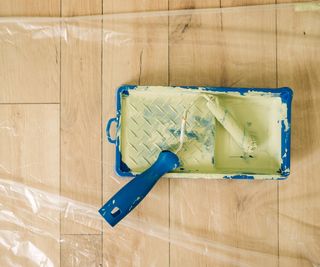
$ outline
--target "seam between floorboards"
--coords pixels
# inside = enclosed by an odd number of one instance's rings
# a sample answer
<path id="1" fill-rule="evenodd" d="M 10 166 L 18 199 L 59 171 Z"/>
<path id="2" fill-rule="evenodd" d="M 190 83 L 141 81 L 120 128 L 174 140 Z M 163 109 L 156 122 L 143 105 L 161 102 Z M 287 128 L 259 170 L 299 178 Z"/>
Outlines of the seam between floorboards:
<path id="1" fill-rule="evenodd" d="M 101 111 L 100 122 L 101 144 L 101 172 L 101 205 L 103 205 L 103 199 L 104 185 L 103 178 L 104 180 L 103 171 L 103 126 L 102 128 L 103 120 L 103 70 L 103 47 L 104 49 L 103 40 L 104 40 L 103 36 L 104 24 L 103 20 L 103 16 L 102 15 L 101 24 L 101 52 L 101 61 L 100 74 L 101 90 L 100 94 L 101 100 L 100 107 Z M 100 233 L 101 239 L 101 257 L 100 255 L 101 264 L 99 265 L 104 266 L 103 262 L 104 256 L 103 258 L 104 250 L 104 244 L 103 239 L 104 235 L 103 224 L 103 220 L 101 220 L 101 235 Z M 103 15 L 104 10 L 103 1 L 105 0 L 101 0 L 101 14 Z"/>
<path id="2" fill-rule="evenodd" d="M 169 240 L 168 245 L 168 266 L 170 267 L 171 265 L 171 199 L 170 195 L 171 189 L 171 180 L 172 179 L 168 178 L 168 236 Z M 167 63 L 168 65 L 167 70 L 168 84 L 170 87 L 170 17 L 168 13 L 167 24 L 167 41 L 168 45 L 167 52 Z M 169 13 L 170 11 L 170 0 L 167 1 L 167 7 Z"/>
<path id="3" fill-rule="evenodd" d="M 61 124 L 61 119 L 62 97 L 62 60 L 61 62 L 62 56 L 62 42 L 60 34 L 59 37 L 59 46 L 60 50 L 59 61 L 59 70 L 60 74 L 59 79 L 59 103 L 60 101 L 59 110 L 59 198 L 61 195 L 61 164 L 62 160 L 61 155 L 61 129 L 62 131 Z M 59 210 L 59 260 L 59 266 L 62 266 L 62 255 L 61 244 L 62 246 L 61 239 L 61 210 Z M 60 17 L 62 17 L 62 0 L 60 0 Z M 62 22 L 60 22 L 59 25 L 60 29 L 59 29 L 61 33 Z"/>
<path id="4" fill-rule="evenodd" d="M 277 260 L 278 258 L 277 265 L 279 267 L 280 265 L 280 236 L 279 232 L 280 222 L 279 211 L 280 213 L 279 207 L 280 209 L 279 190 L 279 181 L 277 181 Z M 277 89 L 279 87 L 278 68 L 278 11 L 276 7 L 275 12 L 275 25 L 276 43 L 275 48 L 276 56 L 275 54 L 276 59 L 276 63 L 275 67 L 276 71 L 276 85 Z M 275 4 L 277 4 L 277 0 L 275 0 Z"/>

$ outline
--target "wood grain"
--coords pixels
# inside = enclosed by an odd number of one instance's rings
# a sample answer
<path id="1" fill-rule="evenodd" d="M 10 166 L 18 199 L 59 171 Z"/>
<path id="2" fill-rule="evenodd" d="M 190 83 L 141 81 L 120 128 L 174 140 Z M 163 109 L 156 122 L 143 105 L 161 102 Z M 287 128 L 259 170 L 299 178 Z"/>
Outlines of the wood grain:
<path id="1" fill-rule="evenodd" d="M 136 18 L 120 19 L 105 19 L 104 23 L 103 78 L 103 117 L 105 126 L 108 119 L 115 116 L 115 91 L 121 84 L 166 85 L 168 81 L 168 23 L 167 16 L 142 18 L 138 15 Z M 142 203 L 124 219 L 122 224 L 113 229 L 105 222 L 104 227 L 104 266 L 169 266 L 169 243 L 144 232 L 156 227 L 168 228 L 168 180 L 164 179 L 159 182 Z M 128 179 L 118 177 L 114 172 L 115 153 L 114 146 L 105 141 L 103 145 L 104 179 L 104 201 L 106 201 L 128 181 Z M 105 9 L 104 13 L 116 13 L 118 9 Z M 150 4 L 150 9 L 159 7 L 159 2 L 155 2 L 154 5 Z M 139 231 L 140 225 L 144 223 L 148 226 Z M 162 1 L 161 7 L 166 8 L 167 1 Z M 103 6 L 109 8 L 107 0 Z M 167 239 L 168 235 L 163 236 Z"/>
<path id="2" fill-rule="evenodd" d="M 221 0 L 221 7 L 228 7 L 245 6 L 258 5 L 262 5 L 275 4 L 276 2 L 276 0 Z"/>
<path id="3" fill-rule="evenodd" d="M 104 0 L 104 12 L 105 14 L 116 13 L 122 13 L 139 12 L 152 11 L 156 11 L 167 10 L 168 8 L 168 1 L 160 0 L 151 1 L 147 0 L 108 0 Z"/>
<path id="4" fill-rule="evenodd" d="M 288 10 L 279 10 L 277 15 L 278 27 L 278 54 L 279 86 L 290 86 L 294 91 L 292 118 L 292 138 L 291 142 L 292 174 L 287 181 L 280 183 L 279 226 L 280 266 L 301 267 L 320 265 L 320 185 L 318 176 L 320 157 L 319 145 L 320 123 L 320 112 L 318 107 L 320 76 L 319 64 L 320 60 L 320 43 L 319 39 L 320 27 L 319 12 L 310 10 L 301 11 L 290 9 Z"/>
<path id="5" fill-rule="evenodd" d="M 102 266 L 102 253 L 101 255 L 102 235 L 67 235 L 61 235 L 61 252 L 62 266 Z"/>
<path id="6" fill-rule="evenodd" d="M 59 30 L 59 25 L 51 22 L 45 22 L 40 25 L 5 23 L 0 23 L 0 33 L 2 37 L 0 39 L 0 64 L 1 68 L 0 73 L 0 103 L 59 103 L 60 56 L 59 37 L 54 35 L 54 27 Z M 0 16 L 59 16 L 60 10 L 60 0 L 43 1 L 33 0 L 26 3 L 20 0 L 14 1 L 9 1 L 5 0 L 0 2 Z M 41 36 L 51 36 L 51 38 L 38 38 Z"/>
<path id="7" fill-rule="evenodd" d="M 24 0 L 2 0 L 0 3 L 0 15 L 3 16 L 56 16 L 60 16 L 60 0 L 30 0 L 27 2 Z"/>
<path id="8" fill-rule="evenodd" d="M 44 203 L 38 201 L 30 190 L 23 187 L 28 186 L 58 195 L 59 191 L 59 105 L 5 105 L 1 104 L 0 109 L 0 178 L 6 182 L 15 182 L 19 184 L 8 187 L 7 193 L 1 185 L 0 204 L 1 227 L 0 266 L 10 266 L 10 259 L 15 265 L 32 266 L 39 265 L 41 260 L 58 266 L 60 261 L 59 226 L 59 209 L 44 209 Z M 32 257 L 31 251 L 37 253 L 38 257 Z"/>
<path id="9" fill-rule="evenodd" d="M 312 0 L 277 0 L 277 4 L 286 3 L 302 3 L 311 2 L 315 2 Z"/>
<path id="10" fill-rule="evenodd" d="M 79 20 L 73 23 L 64 24 L 67 37 L 61 40 L 61 140 L 61 194 L 74 200 L 93 205 L 99 206 L 101 203 L 101 171 L 101 21 L 92 21 L 89 28 L 87 22 Z M 94 13 L 101 12 L 101 2 L 97 1 L 78 1 L 76 6 L 73 2 L 65 1 L 62 5 L 62 12 L 63 16 L 78 14 L 85 12 Z M 97 229 L 90 229 L 90 227 L 82 226 L 86 222 L 77 222 L 71 218 L 62 218 L 61 225 L 61 229 L 62 233 L 74 234 L 81 233 L 86 234 L 93 233 L 97 233 Z M 89 35 L 93 40 L 85 38 Z"/>
<path id="11" fill-rule="evenodd" d="M 189 239 L 171 245 L 170 255 L 170 266 L 237 266 L 242 264 L 246 266 L 276 266 L 278 249 L 277 224 L 277 183 L 268 181 L 255 181 L 171 180 L 170 187 L 170 228 L 172 235 L 179 232 L 191 234 Z M 276 87 L 276 74 L 275 70 L 276 62 L 275 16 L 275 10 L 267 11 L 251 12 L 244 10 L 234 13 L 220 13 L 182 16 L 170 21 L 170 83 L 176 84 L 224 86 L 233 86 L 240 87 L 247 86 Z M 196 241 L 184 245 L 191 239 Z"/>
<path id="12" fill-rule="evenodd" d="M 171 10 L 188 9 L 215 8 L 220 7 L 221 3 L 221 0 L 203 0 L 199 1 L 191 0 L 186 1 L 174 0 L 170 0 L 169 3 L 169 9 Z"/>

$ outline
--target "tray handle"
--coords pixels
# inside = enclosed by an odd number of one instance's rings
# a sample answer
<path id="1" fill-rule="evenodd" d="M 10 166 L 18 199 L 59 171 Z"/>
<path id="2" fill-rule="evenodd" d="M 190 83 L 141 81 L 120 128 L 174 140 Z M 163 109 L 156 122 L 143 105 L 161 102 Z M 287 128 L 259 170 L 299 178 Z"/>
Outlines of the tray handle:
<path id="1" fill-rule="evenodd" d="M 115 144 L 116 142 L 116 137 L 117 139 L 116 135 L 113 139 L 113 137 L 111 137 L 110 129 L 112 124 L 114 123 L 118 124 L 118 119 L 116 118 L 111 118 L 107 123 L 106 128 L 106 132 L 107 138 L 110 143 Z M 115 126 L 118 127 L 118 125 Z"/>

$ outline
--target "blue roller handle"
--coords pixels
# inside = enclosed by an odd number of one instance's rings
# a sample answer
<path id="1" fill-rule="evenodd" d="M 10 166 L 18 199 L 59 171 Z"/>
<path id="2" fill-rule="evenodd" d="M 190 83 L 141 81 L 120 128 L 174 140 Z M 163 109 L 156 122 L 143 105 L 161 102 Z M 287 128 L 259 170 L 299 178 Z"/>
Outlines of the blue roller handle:
<path id="1" fill-rule="evenodd" d="M 142 173 L 138 175 L 134 178 L 117 192 L 113 197 L 109 199 L 106 203 L 99 211 L 99 212 L 111 226 L 114 226 L 128 214 L 132 210 L 140 203 L 153 187 L 158 180 L 162 176 L 168 172 L 176 168 L 180 165 L 178 156 L 172 152 L 167 150 L 161 152 L 153 165 Z"/>

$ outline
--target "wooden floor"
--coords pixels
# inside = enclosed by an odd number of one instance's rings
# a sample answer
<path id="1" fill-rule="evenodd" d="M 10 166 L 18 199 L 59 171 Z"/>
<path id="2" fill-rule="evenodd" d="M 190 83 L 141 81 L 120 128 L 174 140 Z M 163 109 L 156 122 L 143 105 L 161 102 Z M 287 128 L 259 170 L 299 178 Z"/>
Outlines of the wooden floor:
<path id="1" fill-rule="evenodd" d="M 296 12 L 283 9 L 252 12 L 246 11 L 143 18 L 136 17 L 119 24 L 112 19 L 91 21 L 78 20 L 67 25 L 68 35 L 52 34 L 51 38 L 41 38 L 28 32 L 6 39 L 0 34 L 0 181 L 14 181 L 40 190 L 37 196 L 47 210 L 43 211 L 26 196 L 24 200 L 0 193 L 0 266 L 59 266 L 229 266 L 266 266 L 295 267 L 320 266 L 320 138 L 320 110 L 317 102 L 320 98 L 320 24 L 319 13 L 297 5 Z M 247 181 L 162 179 L 141 205 L 133 211 L 126 223 L 113 230 L 96 215 L 96 210 L 125 182 L 116 177 L 113 170 L 114 148 L 105 141 L 104 128 L 108 119 L 115 115 L 114 90 L 123 83 L 169 85 L 202 85 L 248 87 L 275 87 L 288 86 L 294 89 L 292 121 L 292 173 L 287 181 Z M 68 0 L 0 0 L 0 16 L 68 16 L 147 11 L 187 9 L 265 4 L 275 4 L 275 0 L 160 0 L 154 1 Z M 6 246 L 5 236 L 9 232 L 17 234 L 16 239 L 24 241 L 22 250 L 14 249 L 14 245 Z M 28 224 L 27 229 L 19 224 L 13 225 L 2 217 L 7 209 Z M 129 41 L 113 34 L 124 32 L 137 39 Z M 62 29 L 58 22 L 48 26 Z M 49 192 L 47 199 L 40 192 Z M 277 4 L 293 1 L 278 0 Z M 40 233 L 31 229 L 42 229 Z"/>

